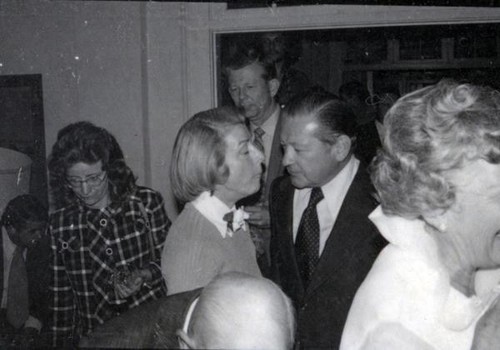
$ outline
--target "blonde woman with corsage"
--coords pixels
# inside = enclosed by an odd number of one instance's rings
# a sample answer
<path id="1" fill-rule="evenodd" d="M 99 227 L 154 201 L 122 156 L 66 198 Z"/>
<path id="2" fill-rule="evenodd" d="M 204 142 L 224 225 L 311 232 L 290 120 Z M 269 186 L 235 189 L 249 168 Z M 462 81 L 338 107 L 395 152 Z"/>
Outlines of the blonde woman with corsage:
<path id="1" fill-rule="evenodd" d="M 171 169 L 171 182 L 174 195 L 185 206 L 169 231 L 162 254 L 162 272 L 166 282 L 169 295 L 206 286 L 217 274 L 232 271 L 243 272 L 255 276 L 261 275 L 256 259 L 256 251 L 245 219 L 249 216 L 244 210 L 235 208 L 235 202 L 259 191 L 264 156 L 253 143 L 253 138 L 244 118 L 234 109 L 227 106 L 198 113 L 191 118 L 181 127 L 174 145 Z"/>
<path id="2" fill-rule="evenodd" d="M 445 81 L 401 97 L 385 116 L 384 124 L 386 132 L 382 151 L 372 164 L 372 178 L 382 204 L 369 216 L 389 244 L 380 254 L 356 295 L 350 310 L 342 337 L 341 350 L 372 349 L 431 349 L 435 350 L 496 349 L 500 347 L 500 310 L 499 306 L 500 285 L 492 272 L 500 267 L 500 94 L 491 88 Z M 478 283 L 479 273 L 487 283 Z"/>

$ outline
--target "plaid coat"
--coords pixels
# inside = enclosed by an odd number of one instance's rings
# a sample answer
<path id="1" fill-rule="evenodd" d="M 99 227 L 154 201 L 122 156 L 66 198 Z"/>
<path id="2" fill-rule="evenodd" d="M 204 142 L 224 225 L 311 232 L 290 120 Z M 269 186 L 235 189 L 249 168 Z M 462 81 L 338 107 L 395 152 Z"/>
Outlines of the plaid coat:
<path id="1" fill-rule="evenodd" d="M 72 205 L 54 212 L 50 217 L 49 233 L 51 238 L 52 260 L 52 279 L 50 288 L 53 295 L 50 308 L 52 314 L 51 323 L 52 341 L 54 346 L 70 345 L 76 341 L 79 335 L 86 334 L 96 326 L 126 310 L 139 305 L 146 301 L 158 298 L 166 294 L 166 288 L 161 274 L 160 261 L 164 241 L 171 223 L 166 214 L 162 197 L 159 193 L 144 187 L 138 187 L 137 191 L 122 202 L 114 203 L 103 209 L 92 209 L 80 204 Z M 117 272 L 126 268 L 132 270 L 136 268 L 149 268 L 154 279 L 147 285 L 143 285 L 137 293 L 125 299 L 119 299 L 114 292 L 113 278 Z"/>

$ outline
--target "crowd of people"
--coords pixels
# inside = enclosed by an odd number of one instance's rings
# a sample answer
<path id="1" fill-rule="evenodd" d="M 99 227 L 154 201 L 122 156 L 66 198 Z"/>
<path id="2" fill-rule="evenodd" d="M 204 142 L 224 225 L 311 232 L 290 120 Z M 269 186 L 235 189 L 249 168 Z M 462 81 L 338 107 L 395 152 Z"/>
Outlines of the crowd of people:
<path id="1" fill-rule="evenodd" d="M 388 89 L 372 97 L 358 81 L 342 85 L 338 96 L 309 83 L 293 84 L 294 79 L 304 80 L 286 58 L 283 33 L 266 33 L 256 45 L 239 46 L 224 60 L 224 72 L 233 105 L 198 112 L 182 125 L 175 141 L 170 168 L 171 190 L 183 209 L 172 224 L 165 211 L 163 198 L 158 191 L 138 185 L 116 138 L 108 131 L 85 120 L 62 127 L 48 159 L 52 205 L 50 212 L 32 195 L 22 195 L 11 200 L 1 215 L 2 241 L 1 346 L 75 348 L 295 349 L 494 349 L 500 341 L 500 284 L 500 112 L 500 93 L 489 87 L 446 80 L 402 96 Z"/>

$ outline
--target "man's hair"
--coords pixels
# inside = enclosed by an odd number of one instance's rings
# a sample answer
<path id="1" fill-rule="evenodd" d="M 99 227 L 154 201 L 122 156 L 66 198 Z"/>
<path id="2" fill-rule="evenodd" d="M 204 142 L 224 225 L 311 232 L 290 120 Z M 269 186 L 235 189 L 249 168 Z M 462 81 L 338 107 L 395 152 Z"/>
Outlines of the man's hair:
<path id="1" fill-rule="evenodd" d="M 347 135 L 351 140 L 352 144 L 351 148 L 354 148 L 356 137 L 356 127 L 355 116 L 348 105 L 329 92 L 316 90 L 317 91 L 309 91 L 302 95 L 292 100 L 286 107 L 284 112 L 285 118 L 297 118 L 313 116 L 317 122 L 319 127 L 315 131 L 317 138 L 323 142 L 330 144 L 335 143 L 339 135 Z"/>
<path id="2" fill-rule="evenodd" d="M 53 192 L 55 205 L 59 208 L 76 202 L 77 198 L 73 191 L 67 184 L 66 178 L 68 169 L 79 162 L 93 164 L 102 161 L 102 170 L 107 172 L 107 176 L 110 188 L 110 196 L 112 201 L 122 201 L 136 189 L 135 177 L 131 169 L 126 165 L 121 148 L 113 135 L 105 129 L 86 121 L 81 121 L 66 126 L 58 132 L 57 140 L 52 149 L 48 165 L 50 176 L 50 184 Z"/>
<path id="3" fill-rule="evenodd" d="M 28 223 L 46 223 L 48 220 L 48 213 L 46 208 L 36 197 L 26 194 L 24 195 L 20 195 L 9 201 L 0 219 L 0 226 L 7 227 L 12 227 L 17 231 L 23 228 Z"/>
<path id="4" fill-rule="evenodd" d="M 343 84 L 339 88 L 339 96 L 342 98 L 346 97 L 348 98 L 357 97 L 361 102 L 365 103 L 370 96 L 370 94 L 366 87 L 362 83 L 358 81 L 350 81 Z"/>
<path id="5" fill-rule="evenodd" d="M 423 88 L 400 98 L 387 113 L 384 122 L 386 133 L 383 146 L 383 152 L 379 152 L 373 164 L 372 180 L 378 192 L 384 212 L 409 218 L 415 218 L 446 211 L 455 201 L 456 186 L 447 175 L 449 171 L 460 169 L 468 162 L 479 159 L 495 164 L 500 164 L 500 92 L 487 87 L 468 84 L 461 84 L 448 80 L 443 80 L 437 84 Z"/>
<path id="6" fill-rule="evenodd" d="M 171 185 L 174 196 L 182 203 L 190 202 L 205 191 L 213 191 L 216 185 L 225 183 L 229 175 L 229 169 L 225 164 L 226 145 L 225 140 L 225 135 L 229 127 L 237 125 L 248 126 L 245 119 L 234 107 L 221 107 L 197 113 L 182 126 L 177 135 L 174 145 L 170 170 Z"/>
<path id="7" fill-rule="evenodd" d="M 263 78 L 268 81 L 277 77 L 276 69 L 273 62 L 267 61 L 262 51 L 257 43 L 253 41 L 249 43 L 238 42 L 232 43 L 226 53 L 227 57 L 224 57 L 223 67 L 223 71 L 227 79 L 231 70 L 238 70 L 250 65 L 256 63 L 263 67 L 264 71 Z"/>
<path id="8" fill-rule="evenodd" d="M 230 272 L 217 277 L 203 289 L 198 302 L 194 310 L 188 333 L 195 340 L 198 346 L 213 348 L 260 348 L 264 349 L 273 348 L 291 349 L 294 343 L 295 323 L 294 310 L 290 299 L 270 280 L 236 272 Z"/>

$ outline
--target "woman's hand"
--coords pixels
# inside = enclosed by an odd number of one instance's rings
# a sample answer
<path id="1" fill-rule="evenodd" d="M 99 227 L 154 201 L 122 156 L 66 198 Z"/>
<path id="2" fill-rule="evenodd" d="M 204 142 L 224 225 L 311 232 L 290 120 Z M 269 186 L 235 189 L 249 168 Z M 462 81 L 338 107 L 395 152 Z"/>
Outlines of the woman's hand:
<path id="1" fill-rule="evenodd" d="M 131 272 L 129 276 L 122 281 L 115 283 L 114 287 L 116 295 L 121 299 L 123 299 L 135 294 L 140 290 L 143 284 L 152 280 L 152 276 L 151 272 L 147 269 L 138 269 Z"/>
<path id="2" fill-rule="evenodd" d="M 486 312 L 477 323 L 473 343 L 471 349 L 475 350 L 492 349 L 497 348 L 500 343 L 500 302 L 497 300 L 495 305 Z"/>

